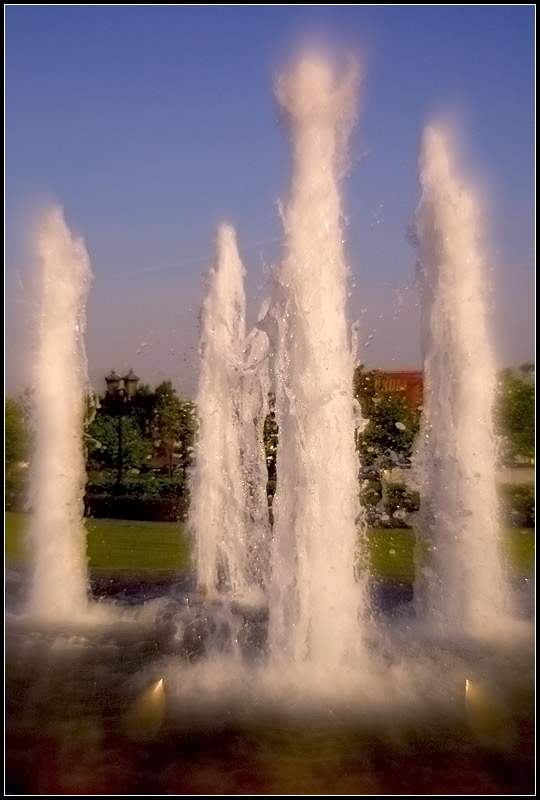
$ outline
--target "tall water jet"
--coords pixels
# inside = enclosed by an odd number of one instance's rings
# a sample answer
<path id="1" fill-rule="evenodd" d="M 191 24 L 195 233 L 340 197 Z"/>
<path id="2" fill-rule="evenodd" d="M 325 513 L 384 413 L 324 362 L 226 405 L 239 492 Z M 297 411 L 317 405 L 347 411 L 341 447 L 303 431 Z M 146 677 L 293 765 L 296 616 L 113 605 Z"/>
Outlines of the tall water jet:
<path id="1" fill-rule="evenodd" d="M 353 434 L 360 421 L 352 390 L 354 359 L 345 312 L 348 271 L 343 252 L 342 216 L 338 186 L 344 164 L 347 139 L 354 119 L 359 70 L 353 61 L 340 79 L 325 59 L 308 55 L 277 82 L 276 95 L 290 125 L 294 147 L 291 197 L 284 213 L 285 253 L 282 265 L 274 273 L 274 292 L 270 314 L 273 324 L 272 344 L 279 444 L 277 458 L 277 483 L 273 506 L 274 517 L 270 598 L 269 648 L 273 659 L 292 665 L 309 665 L 323 672 L 341 667 L 354 651 L 356 660 L 363 643 L 362 614 L 366 594 L 360 578 L 355 577 L 359 536 L 358 464 Z"/>
<path id="2" fill-rule="evenodd" d="M 29 530 L 29 549 L 33 569 L 26 611 L 33 617 L 53 621 L 74 619 L 87 605 L 87 565 L 83 499 L 86 477 L 83 447 L 83 428 L 89 386 L 84 338 L 86 325 L 85 306 L 92 278 L 89 258 L 82 240 L 71 235 L 60 208 L 53 208 L 43 216 L 38 237 L 40 298 L 37 320 L 37 344 L 35 358 L 32 420 L 34 429 L 34 448 L 31 471 L 30 501 L 32 512 Z"/>
<path id="3" fill-rule="evenodd" d="M 422 335 L 425 395 L 418 450 L 415 461 L 422 488 L 421 530 L 428 540 L 428 559 L 418 571 L 415 592 L 417 611 L 421 619 L 444 628 L 468 633 L 495 630 L 508 608 L 504 583 L 496 486 L 496 447 L 492 419 L 496 373 L 486 322 L 486 268 L 480 229 L 480 207 L 474 196 L 453 173 L 448 136 L 443 129 L 432 125 L 424 131 L 419 166 L 422 195 L 415 219 L 415 237 L 418 253 L 418 279 L 422 303 Z"/>
<path id="4" fill-rule="evenodd" d="M 212 596 L 225 593 L 244 596 L 262 583 L 265 566 L 262 551 L 268 539 L 268 508 L 260 488 L 260 461 L 265 462 L 262 449 L 263 394 L 250 385 L 257 361 L 255 333 L 248 341 L 246 334 L 246 304 L 243 281 L 245 272 L 239 256 L 234 228 L 223 224 L 218 230 L 216 259 L 207 279 L 207 291 L 201 313 L 201 364 L 196 404 L 199 421 L 189 523 L 196 540 L 196 568 L 200 589 Z M 255 400 L 258 410 L 250 406 Z"/>

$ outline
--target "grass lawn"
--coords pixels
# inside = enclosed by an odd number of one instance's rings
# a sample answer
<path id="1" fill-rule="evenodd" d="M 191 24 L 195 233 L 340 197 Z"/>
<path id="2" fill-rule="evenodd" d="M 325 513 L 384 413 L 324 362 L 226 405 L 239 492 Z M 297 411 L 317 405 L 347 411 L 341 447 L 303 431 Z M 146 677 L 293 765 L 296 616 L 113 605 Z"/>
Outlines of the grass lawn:
<path id="1" fill-rule="evenodd" d="M 388 529 L 372 528 L 367 531 L 370 568 L 371 574 L 375 577 L 393 579 L 412 580 L 414 576 L 414 564 L 416 533 L 411 529 Z M 510 528 L 505 530 L 504 536 L 505 554 L 505 562 L 512 573 L 527 575 L 534 573 L 535 563 L 535 533 L 533 528 Z"/>
<path id="2" fill-rule="evenodd" d="M 107 519 L 86 519 L 85 524 L 87 535 L 87 548 L 90 570 L 98 572 L 155 573 L 182 573 L 190 569 L 191 549 L 186 529 L 181 523 L 165 522 L 153 522 Z M 7 563 L 20 563 L 25 561 L 28 555 L 25 543 L 25 533 L 29 520 L 28 515 L 21 513 L 5 512 L 5 551 Z"/>
<path id="3" fill-rule="evenodd" d="M 90 570 L 102 573 L 170 573 L 179 574 L 191 568 L 191 545 L 185 526 L 181 523 L 101 519 L 86 519 L 87 543 Z M 370 571 L 373 577 L 391 579 L 412 580 L 414 576 L 414 555 L 415 533 L 410 529 L 382 529 L 372 528 L 367 533 Z M 506 529 L 507 564 L 513 573 L 533 574 L 535 565 L 535 540 L 534 529 Z M 28 524 L 28 515 L 12 512 L 5 512 L 5 554 L 7 563 L 22 563 L 27 557 L 25 542 L 25 530 Z"/>

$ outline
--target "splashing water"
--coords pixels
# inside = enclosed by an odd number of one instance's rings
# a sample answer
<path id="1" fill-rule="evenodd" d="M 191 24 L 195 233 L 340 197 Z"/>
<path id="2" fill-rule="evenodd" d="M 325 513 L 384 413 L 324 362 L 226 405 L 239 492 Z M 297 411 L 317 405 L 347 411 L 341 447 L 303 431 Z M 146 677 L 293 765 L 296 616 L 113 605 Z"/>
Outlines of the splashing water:
<path id="1" fill-rule="evenodd" d="M 262 445 L 262 429 L 266 397 L 256 376 L 260 339 L 253 334 L 247 340 L 245 318 L 244 269 L 238 253 L 235 232 L 229 225 L 222 225 L 218 231 L 216 260 L 208 278 L 207 292 L 201 315 L 201 368 L 197 401 L 199 423 L 189 525 L 196 534 L 196 562 L 199 585 L 202 591 L 212 596 L 226 593 L 245 597 L 261 586 L 265 565 L 262 551 L 268 539 L 268 523 L 260 509 L 266 507 L 265 484 L 261 478 L 265 463 Z M 265 356 L 263 343 L 262 362 Z"/>
<path id="2" fill-rule="evenodd" d="M 419 616 L 425 622 L 468 633 L 493 630 L 500 626 L 502 614 L 508 611 L 508 601 L 502 578 L 502 561 L 496 485 L 496 447 L 492 424 L 496 371 L 487 333 L 485 301 L 485 267 L 479 229 L 479 207 L 473 196 L 452 173 L 448 140 L 442 128 L 428 127 L 424 134 L 420 159 L 420 178 L 423 194 L 417 211 L 415 226 L 418 249 L 418 276 L 422 300 L 425 397 L 416 463 L 423 497 L 420 525 L 429 542 L 429 560 L 418 573 L 415 594 Z"/>
<path id="3" fill-rule="evenodd" d="M 86 477 L 82 435 L 88 388 L 87 363 L 84 341 L 85 325 L 85 305 L 92 277 L 89 259 L 82 240 L 73 237 L 67 227 L 61 209 L 55 208 L 44 215 L 38 241 L 41 293 L 39 310 L 33 399 L 34 448 L 30 494 L 30 503 L 33 511 L 29 531 L 29 550 L 34 565 L 27 610 L 34 617 L 49 620 L 72 620 L 87 607 L 87 576 L 86 539 L 83 516 L 83 500 Z"/>
<path id="4" fill-rule="evenodd" d="M 279 431 L 270 595 L 269 651 L 272 659 L 295 665 L 310 663 L 323 671 L 340 667 L 348 656 L 362 649 L 362 585 L 354 573 L 359 535 L 358 466 L 353 433 L 359 422 L 352 391 L 354 360 L 345 314 L 348 271 L 343 256 L 340 200 L 337 186 L 347 138 L 354 116 L 358 71 L 353 63 L 338 83 L 326 62 L 308 57 L 277 82 L 277 97 L 288 118 L 294 140 L 292 193 L 284 215 L 286 253 L 282 266 L 274 271 L 274 295 L 269 313 L 273 322 L 273 363 L 276 392 L 276 420 Z"/>
<path id="5" fill-rule="evenodd" d="M 325 672 L 363 662 L 363 618 L 367 606 L 365 576 L 354 572 L 361 559 L 361 510 L 358 497 L 358 465 L 353 435 L 361 420 L 353 395 L 354 354 L 345 314 L 348 271 L 343 256 L 340 200 L 338 189 L 348 135 L 354 118 L 358 71 L 353 62 L 339 81 L 325 61 L 308 57 L 277 82 L 276 95 L 290 122 L 294 141 L 293 190 L 284 217 L 286 251 L 282 267 L 274 270 L 272 295 L 254 331 L 246 338 L 243 272 L 232 229 L 223 225 L 218 234 L 218 253 L 202 311 L 201 368 L 197 406 L 200 419 L 190 521 L 196 538 L 198 581 L 207 592 L 242 594 L 258 587 L 264 593 L 269 612 L 268 652 L 270 665 L 284 661 L 288 666 Z M 273 527 L 270 533 L 266 500 L 255 487 L 265 487 L 264 453 L 260 453 L 269 368 L 272 374 L 279 441 Z"/>

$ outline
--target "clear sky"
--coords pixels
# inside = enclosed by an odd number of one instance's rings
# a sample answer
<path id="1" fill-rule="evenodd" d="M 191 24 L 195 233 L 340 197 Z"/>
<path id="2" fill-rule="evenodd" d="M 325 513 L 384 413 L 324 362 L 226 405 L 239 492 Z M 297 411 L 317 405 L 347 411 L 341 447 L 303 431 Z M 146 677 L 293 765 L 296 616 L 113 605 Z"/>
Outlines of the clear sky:
<path id="1" fill-rule="evenodd" d="M 150 386 L 170 377 L 184 397 L 195 397 L 198 367 L 198 317 L 203 295 L 203 276 L 214 258 L 216 228 L 224 221 L 234 226 L 245 268 L 250 319 L 254 319 L 266 294 L 266 267 L 279 260 L 283 242 L 278 203 L 288 201 L 292 144 L 280 116 L 274 93 L 275 78 L 299 54 L 306 40 L 316 36 L 339 53 L 351 52 L 364 63 L 358 117 L 349 145 L 350 170 L 341 184 L 347 257 L 351 267 L 350 321 L 361 320 L 358 359 L 370 367 L 393 369 L 421 366 L 418 296 L 415 286 L 415 253 L 405 237 L 421 195 L 416 172 L 422 128 L 443 113 L 456 119 L 467 177 L 482 187 L 484 228 L 489 250 L 486 293 L 498 365 L 515 366 L 535 359 L 535 5 L 249 5 L 6 5 L 5 11 L 5 392 L 14 395 L 28 383 L 27 333 L 32 330 L 28 220 L 44 202 L 62 206 L 69 229 L 83 238 L 91 260 L 94 279 L 87 307 L 86 343 L 91 381 L 100 394 L 112 367 L 122 374 L 131 368 Z"/>

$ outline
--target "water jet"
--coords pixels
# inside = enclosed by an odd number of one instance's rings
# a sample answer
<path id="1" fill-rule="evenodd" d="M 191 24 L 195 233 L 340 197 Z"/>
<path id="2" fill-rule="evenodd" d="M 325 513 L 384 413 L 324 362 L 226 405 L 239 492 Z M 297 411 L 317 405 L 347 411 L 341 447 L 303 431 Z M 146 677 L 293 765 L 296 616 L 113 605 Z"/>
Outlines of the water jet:
<path id="1" fill-rule="evenodd" d="M 85 329 L 85 305 L 92 278 L 89 259 L 82 240 L 74 238 L 66 226 L 61 208 L 56 208 L 44 214 L 37 239 L 38 243 L 40 298 L 36 317 L 37 337 L 34 375 L 32 420 L 34 428 L 34 452 L 30 496 L 30 503 L 33 509 L 30 530 L 30 550 L 33 562 L 33 572 L 27 609 L 31 616 L 49 620 L 72 619 L 86 610 L 88 592 L 85 535 L 83 519 L 83 500 L 86 477 L 81 433 L 89 387 L 84 339 Z"/>
<path id="2" fill-rule="evenodd" d="M 479 206 L 471 189 L 456 175 L 449 136 L 442 126 L 431 125 L 424 130 L 419 167 L 422 196 L 416 215 L 415 227 L 418 250 L 418 279 L 421 296 L 425 395 L 416 455 L 417 480 L 422 487 L 422 505 L 418 528 L 430 540 L 429 562 L 418 569 L 415 591 L 417 611 L 424 623 L 461 634 L 500 633 L 503 617 L 511 612 L 509 595 L 504 583 L 496 478 L 496 443 L 493 424 L 496 372 L 487 326 L 486 289 L 487 278 Z"/>
<path id="3" fill-rule="evenodd" d="M 279 79 L 276 93 L 293 135 L 292 192 L 283 214 L 285 247 L 282 263 L 272 270 L 270 296 L 253 331 L 246 332 L 243 270 L 232 226 L 221 226 L 201 319 L 201 372 L 197 404 L 199 427 L 190 524 L 196 543 L 196 574 L 189 588 L 180 578 L 163 595 L 128 606 L 113 598 L 88 600 L 84 554 L 75 559 L 75 607 L 107 609 L 110 622 L 83 628 L 73 623 L 64 599 L 42 620 L 37 603 L 8 619 L 6 674 L 9 790 L 13 793 L 90 794 L 390 794 L 527 794 L 534 784 L 534 640 L 531 620 L 525 617 L 491 638 L 479 637 L 477 607 L 485 596 L 511 615 L 506 592 L 500 590 L 501 561 L 476 560 L 472 528 L 456 524 L 463 507 L 474 515 L 476 501 L 491 498 L 493 452 L 489 424 L 481 417 L 479 474 L 470 475 L 468 459 L 479 454 L 457 446 L 453 431 L 467 412 L 463 393 L 450 410 L 442 401 L 449 392 L 463 392 L 460 331 L 468 322 L 450 312 L 445 281 L 438 282 L 439 236 L 450 242 L 447 262 L 456 270 L 465 251 L 469 255 L 471 306 L 481 301 L 482 279 L 475 266 L 476 244 L 442 203 L 454 185 L 450 164 L 431 133 L 427 132 L 420 170 L 424 196 L 416 219 L 427 316 L 445 335 L 426 334 L 427 411 L 432 449 L 421 456 L 433 473 L 449 464 L 466 463 L 444 480 L 456 480 L 451 507 L 436 478 L 428 474 L 426 532 L 435 538 L 432 516 L 444 524 L 430 564 L 406 609 L 374 614 L 372 589 L 366 569 L 353 430 L 364 423 L 351 395 L 355 352 L 345 309 L 348 272 L 343 253 L 339 186 L 360 77 L 352 61 L 340 77 L 326 60 L 307 56 Z M 260 433 L 269 389 L 275 391 L 279 444 L 273 526 L 269 524 Z M 53 228 L 65 245 L 52 255 L 55 266 L 67 248 L 69 269 L 59 280 L 71 286 L 73 266 L 82 256 L 58 221 Z M 489 394 L 491 383 L 476 375 L 479 361 L 487 362 L 484 330 L 474 331 L 479 356 L 467 361 L 467 379 Z M 82 292 L 73 309 L 58 310 L 80 350 Z M 482 525 L 496 529 L 497 519 L 481 515 Z M 73 384 L 72 367 L 59 383 Z M 61 636 L 46 623 L 62 623 Z M 464 551 L 472 566 L 459 563 Z M 58 477 L 57 462 L 47 468 Z"/>

